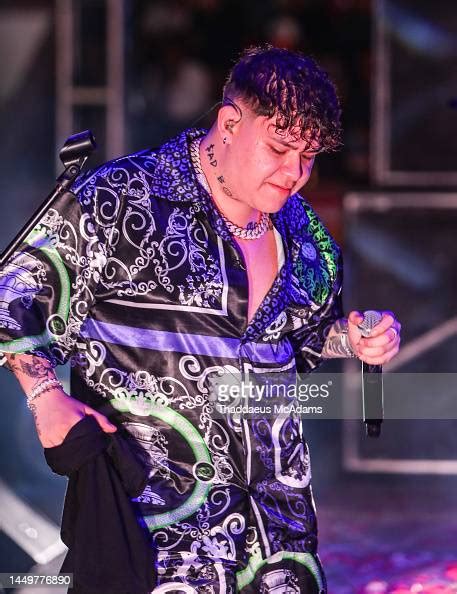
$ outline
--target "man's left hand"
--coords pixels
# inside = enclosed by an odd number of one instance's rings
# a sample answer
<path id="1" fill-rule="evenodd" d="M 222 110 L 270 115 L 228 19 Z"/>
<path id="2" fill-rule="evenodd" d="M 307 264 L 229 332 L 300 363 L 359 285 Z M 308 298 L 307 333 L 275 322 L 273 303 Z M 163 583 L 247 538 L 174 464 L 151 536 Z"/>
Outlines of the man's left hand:
<path id="1" fill-rule="evenodd" d="M 388 311 L 381 311 L 382 319 L 371 331 L 369 337 L 363 337 L 362 333 L 358 326 L 363 320 L 363 315 L 357 311 L 352 311 L 348 317 L 348 336 L 351 347 L 358 358 L 368 364 L 373 365 L 383 365 L 390 361 L 399 351 L 401 325 L 392 312 Z"/>

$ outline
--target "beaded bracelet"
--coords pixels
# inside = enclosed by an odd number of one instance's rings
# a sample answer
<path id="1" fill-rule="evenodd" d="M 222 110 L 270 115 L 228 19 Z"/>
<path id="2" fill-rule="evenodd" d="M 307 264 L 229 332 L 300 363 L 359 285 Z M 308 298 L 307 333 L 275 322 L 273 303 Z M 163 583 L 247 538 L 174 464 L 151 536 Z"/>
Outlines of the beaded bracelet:
<path id="1" fill-rule="evenodd" d="M 49 379 L 42 382 L 35 387 L 27 397 L 26 395 L 27 401 L 27 405 L 30 409 L 32 401 L 43 393 L 55 387 L 59 387 L 63 389 L 63 385 L 59 380 L 55 379 Z"/>

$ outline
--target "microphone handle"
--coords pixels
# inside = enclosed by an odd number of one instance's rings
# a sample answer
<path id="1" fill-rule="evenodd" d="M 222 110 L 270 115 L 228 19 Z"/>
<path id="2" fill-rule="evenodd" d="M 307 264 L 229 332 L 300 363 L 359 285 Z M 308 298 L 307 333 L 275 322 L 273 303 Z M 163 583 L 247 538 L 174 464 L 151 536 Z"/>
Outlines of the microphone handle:
<path id="1" fill-rule="evenodd" d="M 381 424 L 384 418 L 383 401 L 383 386 L 382 365 L 370 365 L 362 362 L 362 377 L 363 399 L 363 420 L 366 425 L 366 431 L 368 436 L 375 437 L 379 437 L 381 430 Z"/>

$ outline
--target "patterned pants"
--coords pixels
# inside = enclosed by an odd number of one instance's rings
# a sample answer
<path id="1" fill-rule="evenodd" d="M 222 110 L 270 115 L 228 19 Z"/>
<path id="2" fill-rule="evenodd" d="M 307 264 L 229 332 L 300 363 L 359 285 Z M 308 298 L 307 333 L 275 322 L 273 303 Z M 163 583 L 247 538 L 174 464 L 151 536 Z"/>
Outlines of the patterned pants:
<path id="1" fill-rule="evenodd" d="M 186 594 L 234 594 L 238 592 L 244 594 L 327 594 L 325 579 L 318 557 L 307 553 L 293 553 L 279 552 L 265 560 L 251 561 L 247 567 L 241 568 L 236 562 L 226 560 L 218 561 L 188 553 L 181 553 L 181 557 L 172 559 L 166 554 L 162 559 L 159 555 L 157 571 L 157 586 L 151 594 L 173 593 Z"/>

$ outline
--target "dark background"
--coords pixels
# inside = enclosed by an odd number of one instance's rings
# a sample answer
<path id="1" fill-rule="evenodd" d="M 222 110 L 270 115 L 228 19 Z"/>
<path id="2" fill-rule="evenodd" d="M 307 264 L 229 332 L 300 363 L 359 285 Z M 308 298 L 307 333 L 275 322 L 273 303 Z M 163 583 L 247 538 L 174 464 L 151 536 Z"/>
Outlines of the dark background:
<path id="1" fill-rule="evenodd" d="M 67 135 L 91 127 L 100 147 L 90 166 L 119 155 L 157 145 L 189 125 L 210 126 L 227 72 L 245 46 L 267 42 L 310 54 L 327 70 L 337 86 L 343 109 L 344 147 L 339 153 L 319 156 L 311 178 L 304 191 L 345 252 L 345 310 L 375 308 L 394 310 L 403 323 L 403 343 L 414 347 L 423 336 L 455 317 L 456 264 L 457 80 L 457 12 L 454 0 L 398 0 L 374 2 L 363 0 L 121 0 L 124 69 L 121 64 L 124 141 L 115 155 L 108 144 L 105 104 L 82 103 L 74 108 L 71 128 L 59 131 L 55 118 L 60 96 L 56 84 L 56 41 L 60 34 L 56 13 L 66 2 L 43 0 L 0 0 L 0 191 L 2 210 L 0 221 L 0 246 L 4 248 L 51 189 L 60 168 L 56 156 Z M 378 493 L 375 508 L 385 514 L 394 513 L 397 501 L 384 489 L 417 496 L 417 510 L 429 499 L 439 508 L 455 498 L 457 469 L 438 470 L 433 460 L 455 461 L 455 415 L 447 421 L 392 421 L 379 442 L 367 442 L 359 422 L 317 421 L 304 423 L 314 463 L 314 492 L 324 508 L 324 537 L 329 528 L 325 521 L 349 493 L 349 516 L 368 503 L 365 493 Z M 58 525 L 65 481 L 49 474 L 42 455 L 31 418 L 14 376 L 3 370 L 0 380 L 2 407 L 0 422 L 0 476 L 23 501 Z M 111 50 L 106 43 L 109 6 L 105 0 L 69 0 L 73 10 L 73 85 L 88 88 L 101 87 L 108 82 L 106 63 Z M 401 364 L 399 371 L 454 372 L 457 349 L 455 333 Z M 28 570 L 34 563 L 6 534 L 0 534 L 0 571 Z M 381 471 L 371 471 L 365 461 L 374 460 L 426 459 L 423 471 L 395 470 L 386 463 Z M 353 208 L 348 196 L 365 196 L 361 207 Z M 326 371 L 342 370 L 340 362 L 328 363 Z M 336 578 L 332 592 L 347 592 Z M 457 536 L 450 532 L 442 538 L 457 545 Z M 415 173 L 435 175 L 418 183 Z M 401 205 L 404 194 L 412 197 L 407 206 Z M 356 462 L 346 453 L 354 447 Z M 380 199 L 381 207 L 371 208 Z"/>

